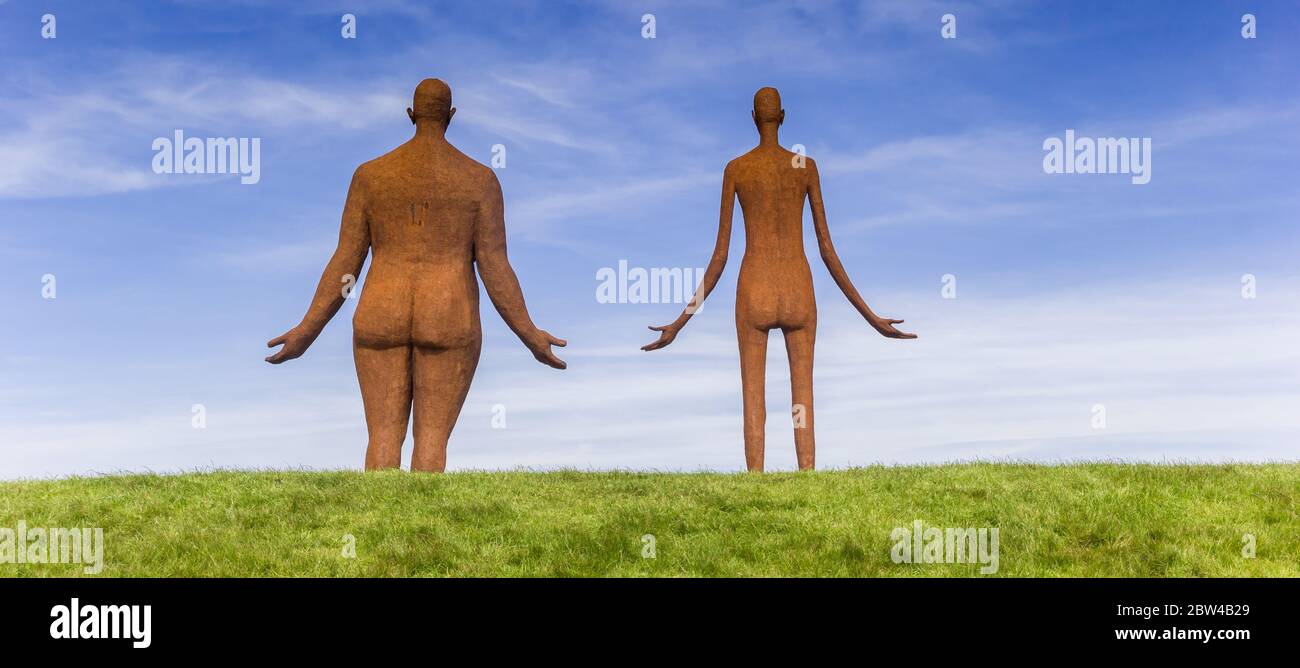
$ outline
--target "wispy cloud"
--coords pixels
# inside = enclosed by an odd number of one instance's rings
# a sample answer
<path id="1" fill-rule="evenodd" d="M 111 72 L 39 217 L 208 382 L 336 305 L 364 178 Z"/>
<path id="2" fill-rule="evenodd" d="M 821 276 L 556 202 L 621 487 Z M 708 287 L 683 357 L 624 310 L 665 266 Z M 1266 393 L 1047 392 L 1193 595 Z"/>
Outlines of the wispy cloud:
<path id="1" fill-rule="evenodd" d="M 143 71 L 127 68 L 105 77 L 99 87 L 91 86 L 74 93 L 30 90 L 9 99 L 4 105 L 8 128 L 0 136 L 0 198 L 28 198 L 91 195 L 164 187 L 171 181 L 152 172 L 150 147 L 153 137 L 170 135 L 174 128 L 190 129 L 190 135 L 208 131 L 218 136 L 253 135 L 315 127 L 355 130 L 400 114 L 405 103 L 397 95 L 384 92 L 342 91 L 251 77 L 212 76 L 209 68 L 173 62 Z"/>
<path id="2" fill-rule="evenodd" d="M 334 251 L 337 240 L 329 236 L 316 239 L 278 244 L 261 242 L 236 250 L 219 253 L 218 258 L 223 264 L 237 270 L 262 272 L 273 271 L 295 271 L 307 267 L 323 267 Z"/>
<path id="3" fill-rule="evenodd" d="M 590 217 L 638 208 L 647 203 L 652 203 L 669 194 L 691 188 L 721 186 L 720 170 L 718 174 L 698 172 L 670 176 L 638 178 L 613 184 L 588 182 L 556 193 L 522 201 L 514 205 L 509 213 L 511 219 L 526 222 L 520 231 L 525 234 L 530 234 L 530 225 L 564 220 L 568 216 L 579 214 Z"/>
<path id="4" fill-rule="evenodd" d="M 1244 301 L 1235 282 L 1187 284 L 1178 280 L 1129 285 L 1122 291 L 1096 286 L 1027 297 L 982 296 L 943 300 L 936 295 L 889 295 L 888 303 L 906 305 L 907 321 L 922 337 L 914 342 L 878 338 L 833 292 L 823 291 L 816 385 L 819 462 L 824 466 L 1004 457 L 1045 462 L 1090 458 L 1145 460 L 1254 460 L 1299 458 L 1300 415 L 1290 409 L 1300 397 L 1300 355 L 1291 344 L 1300 334 L 1300 278 L 1269 276 L 1270 297 Z M 729 306 L 724 295 L 697 317 L 672 347 L 652 354 L 639 351 L 653 309 L 617 305 L 592 322 L 570 324 L 576 341 L 608 340 L 606 347 L 573 346 L 569 370 L 560 375 L 540 367 L 508 336 L 487 342 L 484 363 L 453 438 L 452 468 L 577 467 L 735 470 L 743 466 L 738 371 Z M 349 359 L 313 352 L 296 364 L 317 378 L 309 389 L 284 378 L 274 385 L 232 378 L 244 391 L 208 399 L 209 427 L 193 431 L 185 405 L 151 419 L 71 421 L 64 417 L 0 425 L 0 442 L 25 443 L 25 451 L 45 455 L 5 459 L 0 476 L 51 475 L 121 468 L 171 469 L 207 466 L 265 466 L 294 462 L 313 467 L 355 467 L 365 449 L 360 407 Z M 790 399 L 780 334 L 773 333 L 768 361 L 768 458 L 774 468 L 793 467 L 792 433 L 782 407 Z M 90 439 L 101 445 L 104 457 L 69 456 Z M 506 429 L 491 426 L 497 404 L 506 409 Z M 1105 429 L 1093 428 L 1096 405 L 1105 407 Z"/>

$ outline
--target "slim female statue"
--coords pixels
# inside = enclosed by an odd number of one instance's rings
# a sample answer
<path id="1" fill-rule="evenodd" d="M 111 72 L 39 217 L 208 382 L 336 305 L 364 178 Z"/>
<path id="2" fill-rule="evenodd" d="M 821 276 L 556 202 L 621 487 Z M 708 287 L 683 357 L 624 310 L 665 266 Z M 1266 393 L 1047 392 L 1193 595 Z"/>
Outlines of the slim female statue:
<path id="1" fill-rule="evenodd" d="M 870 309 L 851 282 L 830 240 L 816 164 L 811 158 L 785 150 L 778 144 L 778 130 L 785 117 L 777 89 L 765 86 L 755 94 L 752 116 L 760 137 L 759 145 L 729 163 L 724 170 L 719 230 L 713 254 L 698 291 L 679 317 L 669 325 L 649 327 L 661 333 L 658 340 L 641 348 L 649 352 L 669 345 L 714 288 L 726 264 L 735 197 L 740 199 L 747 243 L 738 280 L 735 317 L 741 364 L 746 464 L 750 471 L 764 470 L 765 368 L 769 330 L 782 329 L 790 367 L 797 461 L 801 470 L 814 469 L 815 459 L 812 380 L 816 314 L 812 277 L 803 246 L 802 220 L 805 197 L 810 203 L 821 256 L 835 282 L 867 322 L 885 337 L 900 339 L 917 338 L 894 327 L 903 320 L 881 318 Z"/>

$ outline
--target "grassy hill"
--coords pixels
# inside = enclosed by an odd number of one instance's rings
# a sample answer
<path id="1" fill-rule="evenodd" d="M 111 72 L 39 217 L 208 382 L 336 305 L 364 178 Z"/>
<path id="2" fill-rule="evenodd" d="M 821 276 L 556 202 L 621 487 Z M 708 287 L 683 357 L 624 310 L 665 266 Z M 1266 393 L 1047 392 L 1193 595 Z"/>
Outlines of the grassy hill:
<path id="1" fill-rule="evenodd" d="M 971 563 L 899 564 L 891 559 L 893 529 L 921 520 L 926 527 L 999 528 L 999 576 L 1300 576 L 1300 465 L 1071 465 L 961 464 L 758 475 L 552 472 L 457 473 L 434 476 L 396 472 L 217 472 L 176 475 L 137 475 L 0 483 L 0 527 L 103 527 L 106 576 L 985 576 Z M 81 576 L 80 565 L 0 563 L 0 576 Z M 1255 558 L 1243 557 L 1243 534 L 1254 535 Z M 644 558 L 650 539 L 653 535 L 654 558 Z"/>

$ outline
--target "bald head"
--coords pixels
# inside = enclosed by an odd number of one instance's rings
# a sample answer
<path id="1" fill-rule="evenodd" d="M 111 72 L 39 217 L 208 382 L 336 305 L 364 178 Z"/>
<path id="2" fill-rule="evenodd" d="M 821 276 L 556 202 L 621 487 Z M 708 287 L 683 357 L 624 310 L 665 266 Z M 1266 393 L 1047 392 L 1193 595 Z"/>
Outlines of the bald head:
<path id="1" fill-rule="evenodd" d="M 772 87 L 765 87 L 760 89 L 755 93 L 753 103 L 753 115 L 756 123 L 774 122 L 781 123 L 784 115 L 779 91 Z"/>
<path id="2" fill-rule="evenodd" d="M 428 78 L 420 82 L 415 89 L 412 107 L 407 110 L 413 124 L 417 119 L 424 118 L 434 119 L 447 123 L 454 113 L 451 103 L 452 99 L 450 87 L 440 79 Z"/>

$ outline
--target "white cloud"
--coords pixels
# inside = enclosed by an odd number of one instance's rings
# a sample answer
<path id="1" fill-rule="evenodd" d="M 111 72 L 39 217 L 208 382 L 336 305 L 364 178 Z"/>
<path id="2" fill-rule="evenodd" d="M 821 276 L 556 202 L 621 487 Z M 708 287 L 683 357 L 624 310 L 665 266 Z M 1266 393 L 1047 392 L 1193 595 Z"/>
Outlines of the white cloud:
<path id="1" fill-rule="evenodd" d="M 557 192 L 531 199 L 522 200 L 508 209 L 507 215 L 510 220 L 525 221 L 525 231 L 530 225 L 561 220 L 576 214 L 590 215 L 624 211 L 666 195 L 687 189 L 711 185 L 721 188 L 721 169 L 717 174 L 694 172 L 672 176 L 629 179 L 614 185 L 586 182 L 561 192 Z"/>
<path id="2" fill-rule="evenodd" d="M 332 80 L 310 84 L 255 76 L 235 76 L 205 65 L 178 59 L 163 59 L 144 66 L 130 57 L 76 93 L 37 91 L 17 94 L 0 104 L 8 122 L 0 137 L 0 198 L 33 198 L 95 195 L 163 187 L 175 181 L 151 172 L 151 140 L 181 127 L 190 133 L 209 132 L 224 136 L 277 136 L 306 142 L 321 132 L 357 131 L 389 123 L 406 125 L 405 110 L 409 104 L 410 82 Z M 591 139 L 592 133 L 576 134 L 563 125 L 526 110 L 554 105 L 554 93 L 514 82 L 456 90 L 457 105 L 472 107 L 472 113 L 458 115 L 455 121 L 524 144 L 538 143 L 609 154 L 614 150 L 610 144 Z"/>
<path id="3" fill-rule="evenodd" d="M 164 187 L 175 181 L 151 172 L 152 138 L 169 135 L 176 128 L 188 129 L 192 137 L 199 129 L 224 135 L 261 136 L 263 132 L 318 127 L 357 129 L 387 117 L 400 118 L 405 104 L 396 94 L 325 89 L 255 78 L 203 77 L 201 71 L 173 63 L 148 70 L 148 76 L 137 74 L 106 77 L 102 87 L 73 94 L 37 93 L 8 100 L 3 107 L 11 125 L 0 137 L 0 198 L 32 198 L 94 195 Z"/>
<path id="4" fill-rule="evenodd" d="M 941 299 L 936 295 L 888 295 L 874 305 L 886 315 L 905 317 L 920 340 L 888 341 L 873 333 L 830 287 L 823 289 L 816 378 L 818 457 L 820 467 L 1000 458 L 1052 462 L 1075 459 L 1228 461 L 1300 458 L 1299 355 L 1293 343 L 1300 335 L 1300 279 L 1272 276 L 1268 296 L 1243 301 L 1233 280 L 1218 284 L 1167 281 L 1067 289 L 1055 286 L 1031 296 Z M 604 309 L 599 320 L 570 324 L 569 370 L 557 373 L 540 366 L 509 335 L 488 337 L 481 368 L 455 433 L 449 460 L 453 468 L 571 467 L 735 470 L 743 466 L 738 370 L 729 303 L 718 293 L 671 348 L 651 354 L 637 349 L 650 338 L 643 323 L 671 317 L 672 307 Z M 360 403 L 347 354 L 314 349 L 291 370 L 240 371 L 222 381 L 239 391 L 208 400 L 209 428 L 196 433 L 189 425 L 188 403 L 172 412 L 79 420 L 72 414 L 0 421 L 0 478 L 115 470 L 172 470 L 199 467 L 305 466 L 317 468 L 358 467 L 366 445 Z M 768 350 L 768 467 L 786 470 L 794 465 L 792 435 L 782 407 L 790 398 L 781 337 L 774 333 Z M 507 429 L 491 429 L 492 405 L 507 407 Z M 1106 406 L 1106 430 L 1091 428 L 1093 405 Z"/>
<path id="5" fill-rule="evenodd" d="M 331 236 L 314 239 L 276 244 L 260 243 L 221 253 L 217 256 L 221 263 L 237 270 L 258 272 L 277 271 L 294 271 L 306 268 L 323 268 L 333 254 L 337 244 L 337 239 Z"/>

